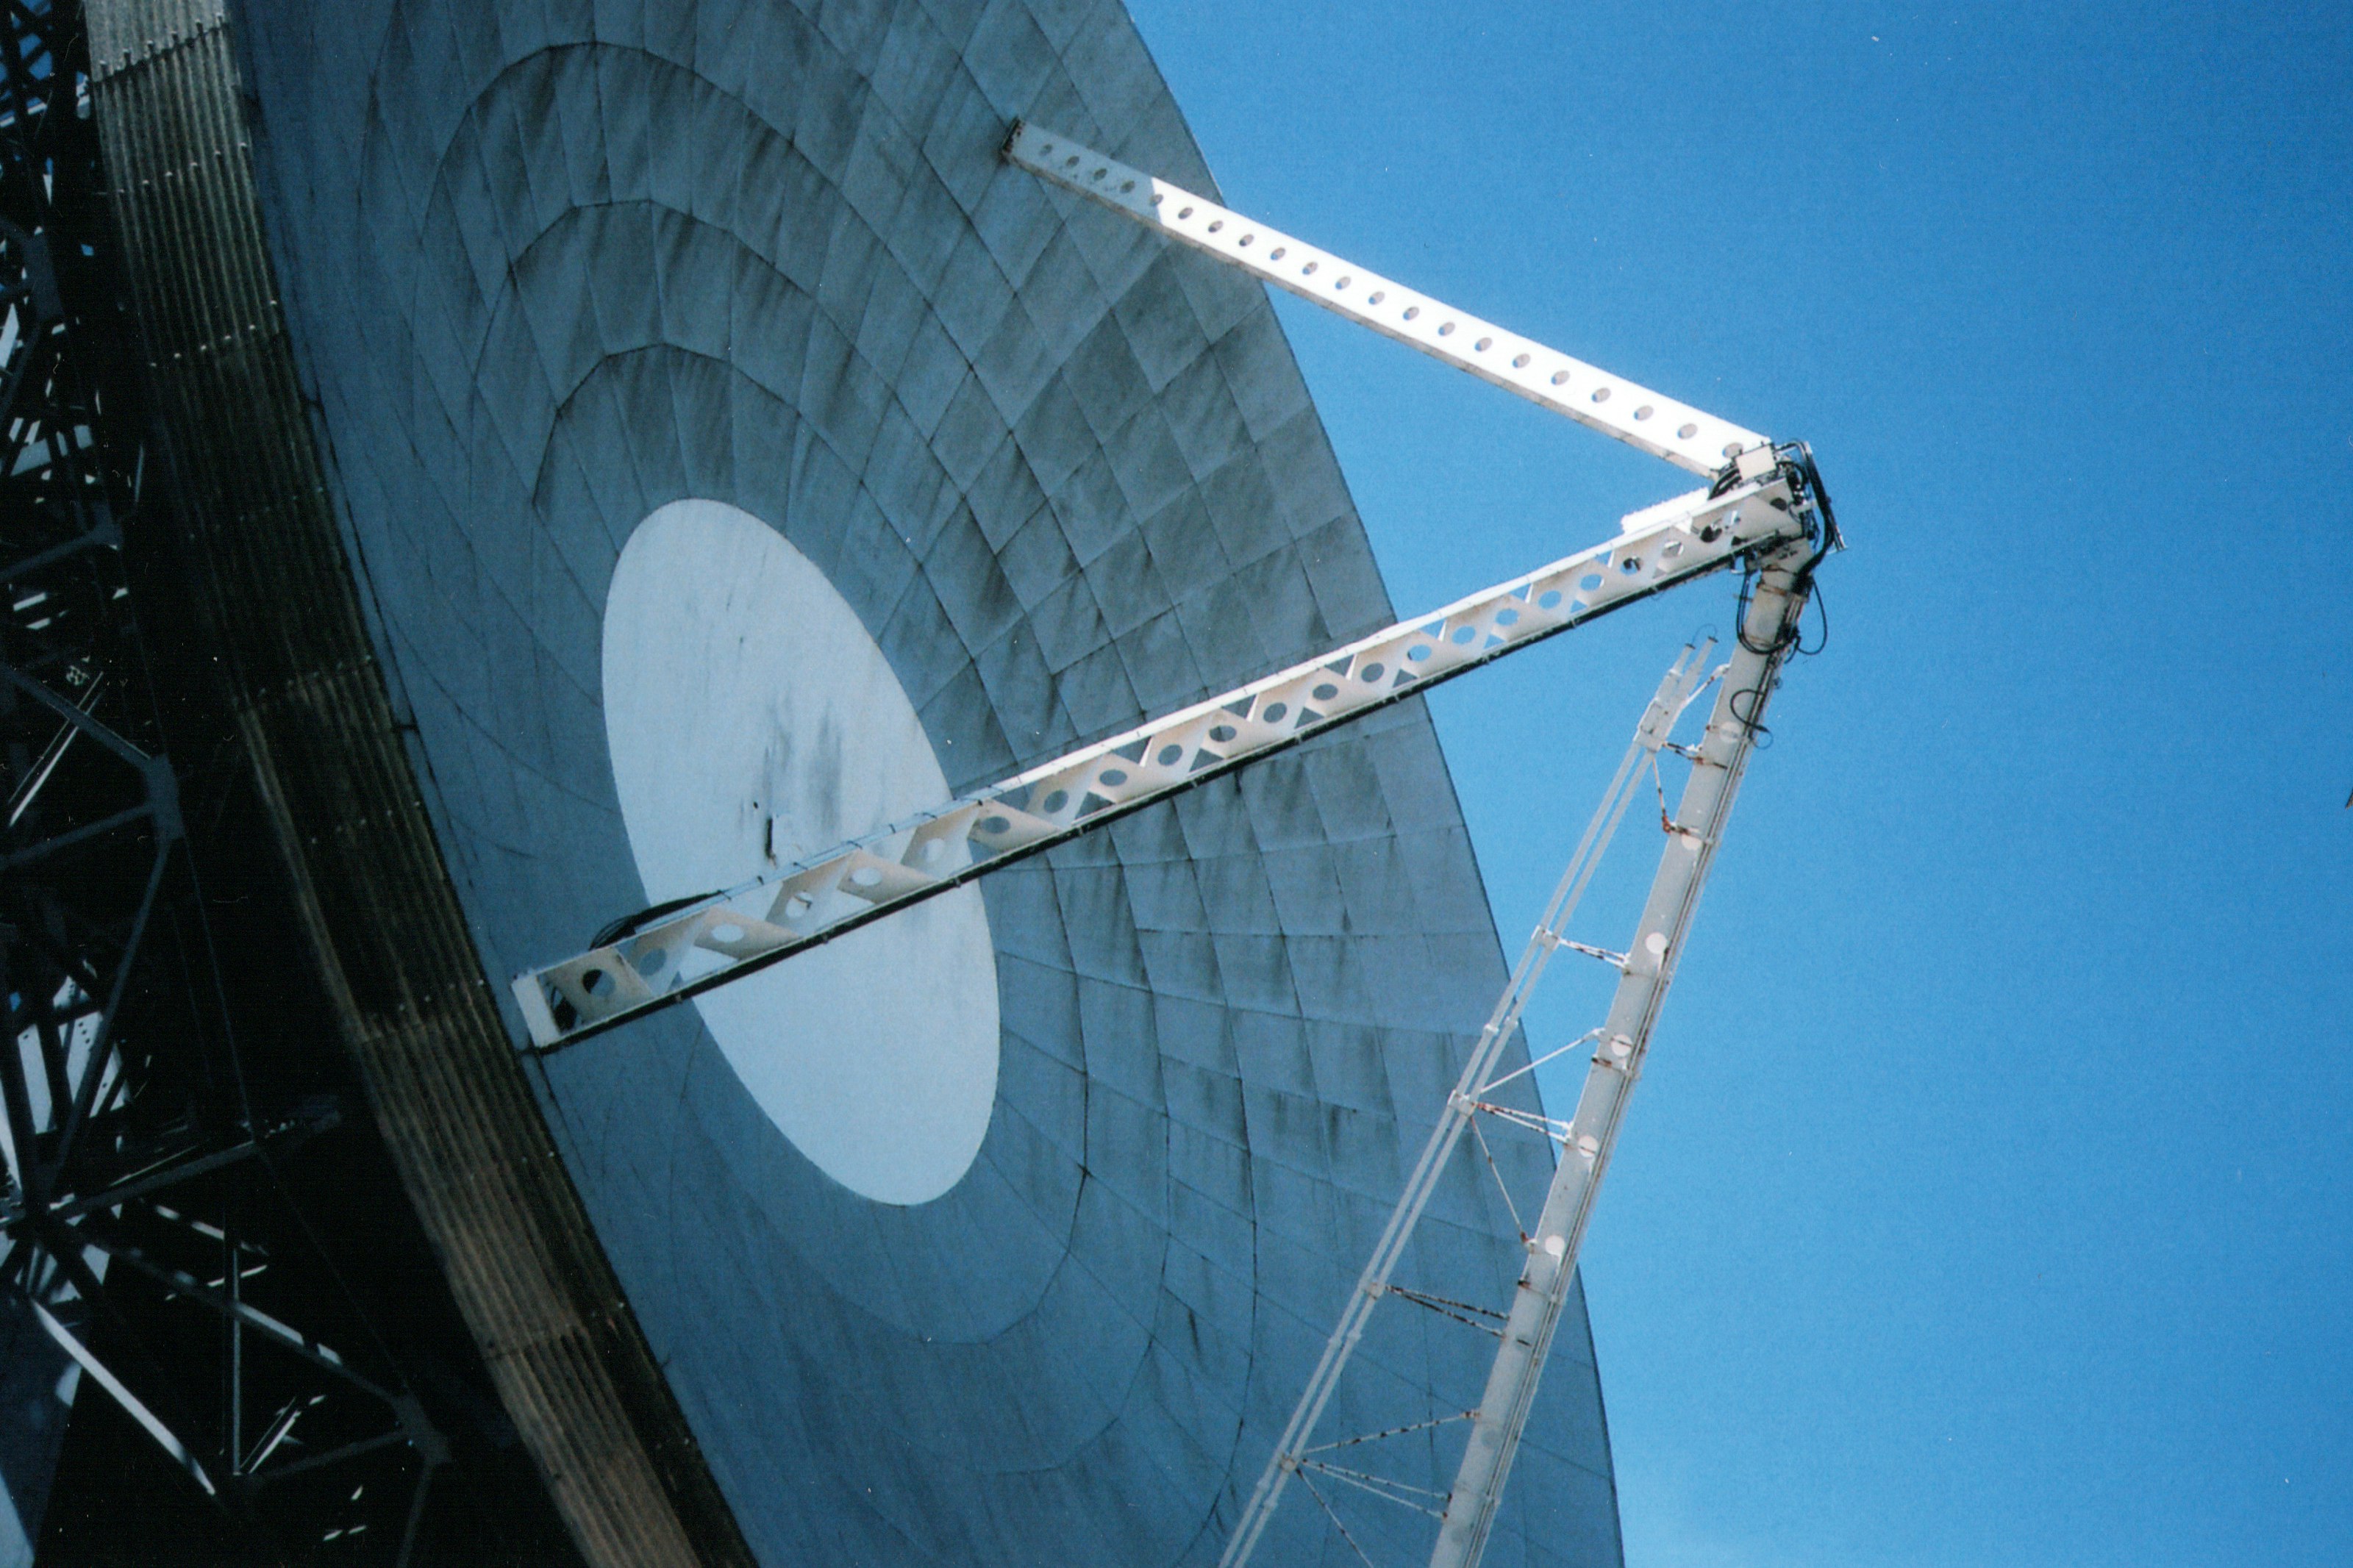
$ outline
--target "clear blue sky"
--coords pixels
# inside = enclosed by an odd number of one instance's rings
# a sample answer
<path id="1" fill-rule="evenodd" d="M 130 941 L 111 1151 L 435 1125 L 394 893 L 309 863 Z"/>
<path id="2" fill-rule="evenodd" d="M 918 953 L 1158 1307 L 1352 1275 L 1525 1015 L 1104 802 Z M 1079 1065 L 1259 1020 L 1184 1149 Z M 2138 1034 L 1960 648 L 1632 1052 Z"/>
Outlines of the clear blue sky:
<path id="1" fill-rule="evenodd" d="M 1130 1 L 1231 203 L 1605 367 L 1817 450 L 1853 548 L 1824 567 L 1830 647 L 1792 672 L 1738 811 L 1601 1205 L 1586 1259 L 1632 1565 L 2339 1563 L 2353 1556 L 2353 15 L 2338 6 L 1949 7 Z M 1683 489 L 1678 473 L 1287 300 L 1283 314 L 1402 610 L 1418 609 L 1607 536 L 1621 512 Z M 1515 951 L 1658 675 L 1685 635 L 1730 622 L 1730 582 L 1694 587 L 1457 684 L 1433 701 L 1506 942 Z M 1589 1026 L 1596 992 L 1562 986 L 1537 1019 L 1538 1047 Z M 1655 850 L 1627 833 L 1620 896 Z M 1624 904 L 1584 935 L 1623 945 Z"/>

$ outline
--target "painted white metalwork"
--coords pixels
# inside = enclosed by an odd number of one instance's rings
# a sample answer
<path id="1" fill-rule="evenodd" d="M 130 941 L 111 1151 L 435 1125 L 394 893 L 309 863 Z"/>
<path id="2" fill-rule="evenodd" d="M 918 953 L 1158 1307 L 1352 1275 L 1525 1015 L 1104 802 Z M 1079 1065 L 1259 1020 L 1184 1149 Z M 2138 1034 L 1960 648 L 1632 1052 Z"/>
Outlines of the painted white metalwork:
<path id="1" fill-rule="evenodd" d="M 1226 1550 L 1222 1568 L 1247 1563 L 1289 1478 L 1297 1473 L 1360 1559 L 1365 1552 L 1303 1471 L 1314 1470 L 1440 1519 L 1431 1568 L 1472 1568 L 1482 1555 L 1567 1289 L 1593 1202 L 1726 816 L 1809 594 L 1812 566 L 1840 540 L 1809 456 L 1645 390 L 1440 303 L 1049 131 L 1016 124 L 1004 151 L 1008 161 L 1256 277 L 1682 467 L 1746 486 L 1779 473 L 1794 490 L 1776 504 L 1795 504 L 1808 525 L 1786 542 L 1751 554 L 1758 576 L 1704 736 L 1696 749 L 1675 748 L 1694 763 L 1634 943 L 1623 955 L 1567 940 L 1559 930 L 1596 853 L 1625 808 L 1630 777 L 1646 749 L 1654 763 L 1674 712 L 1691 697 L 1697 658 L 1678 663 L 1646 717 L 1627 762 L 1505 991 Z M 1460 1416 L 1471 1424 L 1464 1456 L 1442 1512 L 1414 1500 L 1423 1489 L 1324 1464 L 1310 1439 L 1374 1305 L 1391 1292 L 1497 1332 L 1500 1345 L 1479 1407 Z M 1558 1141 L 1561 1156 L 1507 1314 L 1396 1288 L 1388 1279 L 1449 1154 L 1482 1113 L 1537 1129 Z M 1588 1037 L 1596 1046 L 1577 1114 L 1567 1123 L 1510 1110 L 1488 1101 L 1483 1079 L 1551 951 L 1565 946 L 1610 962 L 1621 976 L 1606 1022 Z"/>
<path id="2" fill-rule="evenodd" d="M 1392 1279 L 1462 1136 L 1504 1079 L 1490 1078 L 1554 952 L 1570 944 L 1561 935 L 1644 779 L 1645 767 L 1666 743 L 1678 717 L 1704 687 L 1711 643 L 1686 649 L 1666 674 L 1638 725 L 1636 733 L 1480 1035 L 1433 1131 L 1220 1559 L 1221 1568 L 1236 1568 L 1249 1560 L 1290 1479 L 1303 1468 L 1316 1468 L 1311 1439 L 1377 1305 L 1392 1293 L 1427 1304 L 1423 1294 L 1397 1288 Z M 1458 1302 L 1479 1315 L 1502 1318 L 1483 1308 Z"/>
<path id="3" fill-rule="evenodd" d="M 1004 151 L 1008 161 L 1098 202 L 1169 237 L 1539 405 L 1695 473 L 1713 476 L 1743 453 L 1770 448 L 1767 437 L 1671 398 L 1444 303 L 1052 132 L 1017 123 Z"/>
<path id="4" fill-rule="evenodd" d="M 1375 1308 L 1392 1294 L 1428 1307 L 1433 1299 L 1392 1282 L 1416 1226 L 1463 1135 L 1483 1115 L 1544 1132 L 1560 1150 L 1546 1204 L 1525 1238 L 1527 1258 L 1507 1311 L 1452 1301 L 1446 1315 L 1497 1333 L 1498 1345 L 1480 1405 L 1465 1415 L 1470 1429 L 1456 1479 L 1440 1510 L 1431 1568 L 1472 1568 L 1482 1552 L 1570 1282 L 1596 1195 L 1742 775 L 1762 729 L 1762 715 L 1795 637 L 1813 556 L 1807 545 L 1789 545 L 1764 562 L 1731 658 L 1710 678 L 1718 689 L 1706 728 L 1696 747 L 1672 746 L 1674 721 L 1702 691 L 1706 649 L 1687 649 L 1660 686 L 1615 776 L 1497 1002 L 1220 1559 L 1221 1568 L 1244 1568 L 1293 1476 L 1321 1469 L 1316 1428 Z M 1621 954 L 1568 940 L 1563 933 L 1596 866 L 1660 752 L 1672 747 L 1693 765 L 1676 813 L 1661 824 L 1667 839 L 1632 944 Z M 1489 1078 L 1553 952 L 1567 948 L 1606 961 L 1620 973 L 1605 1021 L 1577 1041 L 1500 1078 Z M 1493 1090 L 1551 1058 L 1589 1043 L 1594 1047 L 1577 1110 L 1566 1122 L 1494 1104 Z M 1420 1508 L 1391 1481 L 1383 1496 Z"/>
<path id="5" fill-rule="evenodd" d="M 1486 1026 L 1220 1561 L 1224 1568 L 1247 1563 L 1290 1478 L 1300 1478 L 1360 1558 L 1364 1552 L 1314 1486 L 1309 1471 L 1439 1520 L 1431 1568 L 1472 1568 L 1482 1555 L 1575 1268 L 1592 1205 L 1768 700 L 1795 641 L 1814 565 L 1840 539 L 1810 458 L 1466 315 L 1052 133 L 1016 125 L 1006 158 L 1178 240 L 1558 412 L 1715 480 L 1710 488 L 1631 514 L 1610 542 L 1103 742 L 729 891 L 648 911 L 614 928 L 585 954 L 518 975 L 512 984 L 535 1047 L 551 1050 L 735 978 L 1650 594 L 1738 562 L 1755 574 L 1734 654 L 1705 678 L 1706 649 L 1687 649 L 1662 682 L 1607 795 Z M 1543 1132 L 1560 1152 L 1509 1309 L 1501 1311 L 1400 1286 L 1392 1277 L 1446 1164 L 1468 1130 L 1484 1151 L 1483 1117 Z M 1496 1334 L 1499 1345 L 1478 1407 L 1335 1442 L 1310 1441 L 1375 1306 L 1391 1295 Z M 1692 772 L 1674 816 L 1661 813 L 1666 845 L 1634 941 L 1622 954 L 1567 938 L 1563 929 L 1647 771 L 1665 749 L 1690 759 Z M 1584 1037 L 1500 1077 L 1490 1078 L 1551 954 L 1563 947 L 1608 962 L 1620 975 L 1606 1021 Z M 1455 1483 L 1446 1495 L 1334 1462 L 1329 1451 L 1459 1421 L 1469 1432 Z M 1594 1049 L 1577 1113 L 1566 1122 L 1495 1103 L 1495 1089 L 1587 1044 Z M 1719 687 L 1705 732 L 1694 747 L 1671 742 L 1674 721 L 1712 680 Z"/>
<path id="6" fill-rule="evenodd" d="M 1595 1050 L 1577 1110 L 1567 1124 L 1550 1190 L 1537 1220 L 1430 1560 L 1432 1568 L 1471 1568 L 1481 1557 L 1567 1294 L 1595 1199 L 1740 783 L 1762 730 L 1762 719 L 1782 666 L 1797 641 L 1813 558 L 1804 547 L 1792 547 L 1763 563 L 1679 805 L 1665 828 L 1665 847 Z"/>
<path id="7" fill-rule="evenodd" d="M 512 987 L 536 1047 L 553 1049 L 716 985 L 1239 766 L 1675 584 L 1810 536 L 1809 512 L 1789 472 L 1778 468 L 1713 495 L 1704 489 L 1631 513 L 1612 541 L 1021 773 L 988 788 L 720 894 L 648 916 L 575 957 L 517 975 Z"/>

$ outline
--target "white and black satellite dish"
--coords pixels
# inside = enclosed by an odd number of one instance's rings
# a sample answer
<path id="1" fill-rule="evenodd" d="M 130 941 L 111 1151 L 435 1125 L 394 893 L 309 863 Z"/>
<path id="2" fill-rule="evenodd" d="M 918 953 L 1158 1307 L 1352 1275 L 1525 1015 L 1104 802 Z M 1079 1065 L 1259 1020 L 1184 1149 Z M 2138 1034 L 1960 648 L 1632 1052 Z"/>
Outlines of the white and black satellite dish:
<path id="1" fill-rule="evenodd" d="M 503 981 L 628 910 L 720 887 L 1388 623 L 1392 612 L 1335 462 L 1262 289 L 999 161 L 1008 123 L 1033 119 L 1202 192 L 1215 189 L 1166 87 L 1116 4 L 635 0 L 90 0 L 96 100 L 190 498 L 210 518 L 211 594 L 281 837 L 322 963 L 394 1152 L 511 1413 L 584 1551 L 595 1563 L 1214 1563 L 1505 972 L 1442 757 L 1414 700 L 704 998 L 537 1057 Z M 1615 1494 L 1580 1302 L 1522 1447 L 1495 1563 L 1617 1563 Z M 1493 1186 L 1466 1178 L 1434 1195 L 1419 1237 L 1456 1277 L 1507 1291 L 1525 1248 Z M 1478 1380 L 1493 1344 L 1433 1330 L 1383 1340 L 1373 1363 L 1381 1396 L 1431 1407 Z M 1509 1181 L 1539 1191 L 1550 1164 L 1538 1141 L 1496 1147 Z M 1280 1562 L 1349 1561 L 1312 1517 Z"/>

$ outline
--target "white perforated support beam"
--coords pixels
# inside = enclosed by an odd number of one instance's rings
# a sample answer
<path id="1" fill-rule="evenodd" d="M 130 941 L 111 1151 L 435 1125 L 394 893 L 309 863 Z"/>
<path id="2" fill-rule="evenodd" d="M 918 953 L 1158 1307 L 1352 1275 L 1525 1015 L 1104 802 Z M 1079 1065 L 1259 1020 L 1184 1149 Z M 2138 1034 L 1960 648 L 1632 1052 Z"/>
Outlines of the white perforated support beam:
<path id="1" fill-rule="evenodd" d="M 636 930 L 573 958 L 517 975 L 512 989 L 536 1047 L 552 1049 L 699 993 L 1216 776 L 1666 587 L 1810 536 L 1810 514 L 1780 468 L 1714 495 L 1699 490 L 1628 516 L 1617 539 L 1047 763 L 988 788 L 732 890 L 646 920 Z"/>
<path id="2" fill-rule="evenodd" d="M 1697 474 L 1714 475 L 1741 454 L 1770 447 L 1767 437 L 1646 388 L 1417 291 L 1047 130 L 1017 124 L 1004 152 L 1008 161 L 1298 296 L 1532 401 Z"/>

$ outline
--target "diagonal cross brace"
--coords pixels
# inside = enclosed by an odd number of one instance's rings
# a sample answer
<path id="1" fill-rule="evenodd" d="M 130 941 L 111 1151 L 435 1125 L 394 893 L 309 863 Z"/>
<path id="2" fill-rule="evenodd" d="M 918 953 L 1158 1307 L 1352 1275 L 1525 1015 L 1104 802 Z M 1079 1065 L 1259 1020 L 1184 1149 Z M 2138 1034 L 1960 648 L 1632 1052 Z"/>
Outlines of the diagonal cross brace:
<path id="1" fill-rule="evenodd" d="M 1307 739 L 1642 597 L 1766 552 L 1813 538 L 1818 525 L 1797 469 L 1784 466 L 1713 494 L 1702 489 L 1630 515 L 1618 538 L 1020 773 L 997 784 L 723 893 L 640 916 L 581 954 L 516 975 L 512 987 L 536 1048 L 554 1049 L 718 985 Z"/>
<path id="2" fill-rule="evenodd" d="M 1102 204 L 1145 226 L 1553 411 L 1699 475 L 1715 476 L 1745 453 L 1769 452 L 1768 438 L 1444 303 L 1052 132 L 1017 122 L 1003 151 L 1008 162 Z"/>

